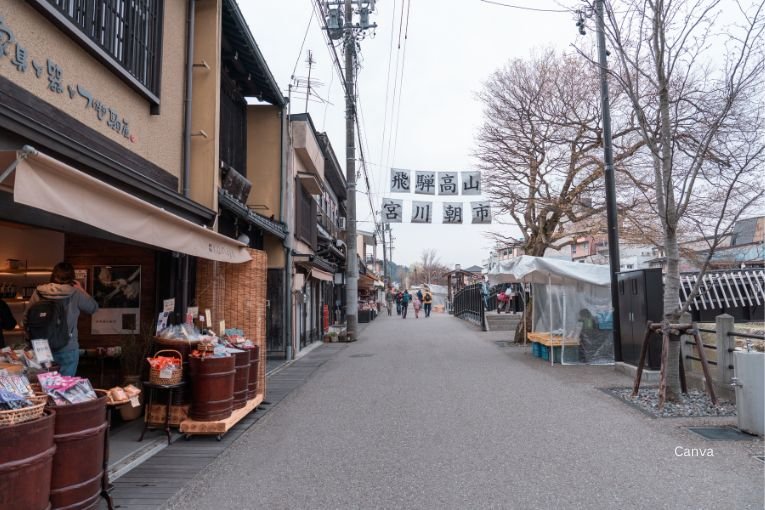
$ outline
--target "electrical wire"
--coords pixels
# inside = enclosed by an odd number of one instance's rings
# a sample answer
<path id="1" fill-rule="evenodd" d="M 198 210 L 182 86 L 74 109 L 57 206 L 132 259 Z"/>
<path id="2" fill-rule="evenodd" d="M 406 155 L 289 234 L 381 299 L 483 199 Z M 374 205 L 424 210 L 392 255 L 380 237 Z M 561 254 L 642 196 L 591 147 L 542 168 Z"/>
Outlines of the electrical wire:
<path id="1" fill-rule="evenodd" d="M 303 39 L 301 43 L 300 49 L 293 68 L 290 79 L 293 80 L 295 75 L 296 70 L 302 54 L 307 37 L 311 24 L 314 18 L 315 12 L 313 8 L 306 27 Z"/>
<path id="2" fill-rule="evenodd" d="M 390 89 L 391 67 L 393 52 L 393 44 L 395 29 L 396 0 L 394 0 L 393 5 L 390 28 L 389 49 L 386 82 L 383 129 L 381 140 L 379 166 L 384 172 L 385 144 L 388 121 L 388 108 L 390 96 L 389 97 Z M 384 176 L 381 181 L 382 182 L 386 181 Z"/>
<path id="3" fill-rule="evenodd" d="M 398 104 L 396 108 L 395 131 L 395 135 L 393 145 L 392 160 L 394 164 L 396 155 L 400 121 L 400 114 L 403 91 L 404 75 L 405 71 L 406 57 L 408 38 L 409 10 L 407 10 L 407 22 L 406 20 L 407 31 L 404 38 L 404 46 L 402 56 L 401 70 L 399 79 L 400 79 L 398 90 L 399 99 L 398 100 Z M 411 5 L 411 0 L 409 0 L 409 5 Z"/>
<path id="4" fill-rule="evenodd" d="M 493 0 L 480 0 L 481 2 L 494 5 L 510 8 L 521 10 L 537 12 L 544 12 L 565 13 L 569 13 L 574 12 L 570 10 L 556 9 L 547 9 L 530 7 L 522 6 L 500 2 Z"/>

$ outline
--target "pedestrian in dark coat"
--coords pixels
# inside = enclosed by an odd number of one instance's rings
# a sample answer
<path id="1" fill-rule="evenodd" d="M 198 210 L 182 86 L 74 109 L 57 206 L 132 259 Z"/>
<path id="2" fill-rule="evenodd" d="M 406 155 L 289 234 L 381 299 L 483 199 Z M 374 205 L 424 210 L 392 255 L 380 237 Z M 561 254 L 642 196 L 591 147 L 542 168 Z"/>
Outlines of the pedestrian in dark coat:
<path id="1" fill-rule="evenodd" d="M 408 291 L 408 290 L 405 289 L 403 293 L 401 301 L 402 317 L 404 320 L 407 316 L 408 306 L 411 300 L 411 296 Z"/>

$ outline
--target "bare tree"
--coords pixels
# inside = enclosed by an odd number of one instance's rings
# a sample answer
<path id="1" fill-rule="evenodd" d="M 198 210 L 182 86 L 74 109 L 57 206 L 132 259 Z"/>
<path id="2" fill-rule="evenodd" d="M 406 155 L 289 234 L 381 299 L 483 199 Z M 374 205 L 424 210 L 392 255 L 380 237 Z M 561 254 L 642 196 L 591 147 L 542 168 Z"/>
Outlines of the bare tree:
<path id="1" fill-rule="evenodd" d="M 666 254 L 666 272 L 664 296 L 664 314 L 667 321 L 676 322 L 689 304 L 679 305 L 680 275 L 680 242 L 684 235 L 696 235 L 710 240 L 702 271 L 735 222 L 762 198 L 762 172 L 765 153 L 765 108 L 762 95 L 765 60 L 763 1 L 749 5 L 733 0 L 623 0 L 607 4 L 606 34 L 609 42 L 611 75 L 629 101 L 629 114 L 635 121 L 645 147 L 631 170 L 633 178 L 656 222 L 642 220 L 659 235 Z M 680 352 L 679 337 L 670 342 L 668 365 L 668 399 L 676 400 L 680 392 L 678 362 Z"/>
<path id="2" fill-rule="evenodd" d="M 526 254 L 542 256 L 547 248 L 559 249 L 600 227 L 600 222 L 586 220 L 602 215 L 604 210 L 601 116 L 597 70 L 592 69 L 583 58 L 573 55 L 560 55 L 552 49 L 526 60 L 513 60 L 492 75 L 479 95 L 484 107 L 484 122 L 478 134 L 475 154 L 484 173 L 487 194 L 492 200 L 499 213 L 520 229 L 522 239 L 497 235 L 497 240 L 508 245 L 522 245 Z M 630 116 L 624 116 L 614 130 L 615 166 L 620 169 L 644 142 L 635 135 Z M 613 100 L 617 104 L 623 99 L 616 93 Z"/>
<path id="3" fill-rule="evenodd" d="M 445 284 L 444 274 L 449 271 L 448 267 L 440 262 L 440 259 L 435 249 L 426 249 L 422 251 L 421 259 L 412 266 L 412 284 Z"/>

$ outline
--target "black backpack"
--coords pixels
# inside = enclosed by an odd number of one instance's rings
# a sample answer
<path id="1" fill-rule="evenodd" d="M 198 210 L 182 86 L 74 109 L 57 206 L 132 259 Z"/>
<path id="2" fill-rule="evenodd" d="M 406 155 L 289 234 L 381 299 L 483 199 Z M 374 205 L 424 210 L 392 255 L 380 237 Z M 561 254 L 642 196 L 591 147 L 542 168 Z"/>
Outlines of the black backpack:
<path id="1" fill-rule="evenodd" d="M 71 337 L 67 321 L 67 311 L 70 298 L 52 300 L 50 299 L 42 299 L 31 306 L 27 312 L 26 327 L 27 332 L 31 340 L 40 339 L 47 339 L 50 347 L 51 351 L 55 352 L 62 349 L 68 344 Z"/>

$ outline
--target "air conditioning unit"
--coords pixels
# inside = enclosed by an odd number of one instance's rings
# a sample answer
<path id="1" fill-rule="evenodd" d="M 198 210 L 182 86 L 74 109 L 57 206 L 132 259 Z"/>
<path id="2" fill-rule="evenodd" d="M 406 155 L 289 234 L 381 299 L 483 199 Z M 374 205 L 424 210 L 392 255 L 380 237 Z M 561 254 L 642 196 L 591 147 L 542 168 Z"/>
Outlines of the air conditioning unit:
<path id="1" fill-rule="evenodd" d="M 341 231 L 345 231 L 347 227 L 347 221 L 346 217 L 339 217 L 338 220 L 338 227 Z"/>

